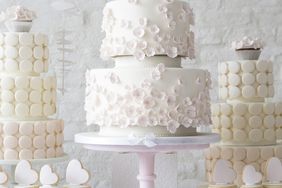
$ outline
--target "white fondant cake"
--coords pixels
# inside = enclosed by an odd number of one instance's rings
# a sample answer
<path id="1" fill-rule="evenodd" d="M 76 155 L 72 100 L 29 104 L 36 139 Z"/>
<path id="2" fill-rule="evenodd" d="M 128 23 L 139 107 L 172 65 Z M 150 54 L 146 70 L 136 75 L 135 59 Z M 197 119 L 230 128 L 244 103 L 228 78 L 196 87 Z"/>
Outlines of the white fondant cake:
<path id="1" fill-rule="evenodd" d="M 160 0 L 141 0 L 135 1 L 118 0 L 107 3 L 104 10 L 103 29 L 106 35 L 101 47 L 101 57 L 112 57 L 115 61 L 115 69 L 98 69 L 88 71 L 86 76 L 87 82 L 85 107 L 88 125 L 97 123 L 100 127 L 100 135 L 107 136 L 127 136 L 133 134 L 137 136 L 143 136 L 149 133 L 153 133 L 157 136 L 184 136 L 196 134 L 196 127 L 210 125 L 210 104 L 209 91 L 211 83 L 210 76 L 207 71 L 198 69 L 181 69 L 181 57 L 194 58 L 194 35 L 190 28 L 194 21 L 192 10 L 187 3 L 179 0 L 168 1 Z"/>
<path id="2" fill-rule="evenodd" d="M 194 19 L 192 10 L 186 2 L 175 0 L 171 1 L 159 0 L 135 0 L 131 1 L 125 0 L 116 0 L 106 4 L 104 11 L 103 25 L 102 27 L 106 34 L 101 47 L 101 56 L 107 58 L 115 56 L 134 55 L 137 59 L 142 60 L 146 57 L 151 57 L 157 55 L 166 55 L 173 58 L 179 56 L 194 58 L 194 35 L 190 28 L 194 23 Z"/>

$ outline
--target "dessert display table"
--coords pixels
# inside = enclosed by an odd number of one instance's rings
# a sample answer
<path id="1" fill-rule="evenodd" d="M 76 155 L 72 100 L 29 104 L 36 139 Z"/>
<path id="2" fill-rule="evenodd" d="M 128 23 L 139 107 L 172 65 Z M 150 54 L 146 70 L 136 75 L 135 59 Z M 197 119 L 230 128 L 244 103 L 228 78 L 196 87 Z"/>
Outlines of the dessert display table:
<path id="1" fill-rule="evenodd" d="M 91 150 L 104 151 L 121 152 L 125 152 L 136 153 L 139 158 L 139 174 L 137 178 L 139 182 L 141 188 L 154 188 L 156 176 L 154 172 L 155 155 L 158 153 L 166 153 L 189 150 L 203 149 L 209 147 L 209 144 L 219 141 L 219 135 L 213 134 L 202 133 L 195 136 L 181 137 L 153 137 L 147 136 L 142 138 L 136 137 L 103 137 L 93 132 L 87 133 L 80 133 L 75 136 L 75 142 L 83 144 L 84 148 Z"/>
<path id="2" fill-rule="evenodd" d="M 65 154 L 64 156 L 55 158 L 42 159 L 38 159 L 30 160 L 29 161 L 32 165 L 47 164 L 51 164 L 63 162 L 68 160 L 69 156 Z M 10 184 L 13 185 L 15 184 L 15 179 L 14 181 L 15 174 L 15 170 L 17 163 L 21 160 L 0 160 L 0 166 L 8 167 L 8 168 L 10 171 Z"/>

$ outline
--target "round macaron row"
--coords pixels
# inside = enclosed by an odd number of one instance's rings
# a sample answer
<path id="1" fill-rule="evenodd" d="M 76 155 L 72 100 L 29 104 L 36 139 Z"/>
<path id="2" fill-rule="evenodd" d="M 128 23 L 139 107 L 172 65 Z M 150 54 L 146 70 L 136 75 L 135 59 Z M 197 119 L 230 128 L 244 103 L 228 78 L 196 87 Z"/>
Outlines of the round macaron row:
<path id="1" fill-rule="evenodd" d="M 47 36 L 42 34 L 20 33 L 7 33 L 1 34 L 0 32 L 0 72 L 16 73 L 21 72 L 19 73 L 32 74 L 38 74 L 43 73 L 48 71 L 49 50 L 47 46 L 48 44 L 47 40 L 48 40 Z"/>
<path id="2" fill-rule="evenodd" d="M 219 63 L 219 72 L 220 98 L 225 100 L 228 99 L 239 99 L 266 98 L 274 96 L 273 75 L 273 67 L 272 62 L 266 61 L 231 61 L 227 62 Z"/>
<path id="3" fill-rule="evenodd" d="M 282 145 L 277 145 L 273 146 L 264 146 L 252 147 L 244 146 L 246 147 L 227 146 L 229 147 L 221 146 L 223 147 L 217 146 L 213 146 L 205 151 L 206 166 L 207 176 L 210 183 L 212 183 L 212 176 L 214 167 L 217 160 L 223 159 L 228 161 L 230 166 L 234 169 L 237 175 L 237 178 L 234 183 L 240 186 L 243 184 L 242 176 L 243 170 L 246 165 L 251 165 L 255 167 L 257 171 L 262 173 L 264 177 L 263 176 L 263 181 L 265 181 L 266 170 L 266 164 L 268 159 L 272 157 L 276 157 L 282 160 Z"/>
<path id="4" fill-rule="evenodd" d="M 45 78 L 35 77 L 21 76 L 17 77 L 7 76 L 0 76 L 0 116 L 5 117 L 18 117 L 22 118 L 37 117 L 45 117 L 53 115 L 56 111 L 56 79 L 53 77 L 43 77 Z"/>
<path id="5" fill-rule="evenodd" d="M 59 157 L 63 155 L 63 151 L 62 147 L 64 139 L 63 133 L 64 127 L 62 120 L 48 120 L 44 121 L 0 121 L 0 129 L 1 133 L 0 140 L 0 145 L 2 149 L 0 152 L 0 159 L 10 160 L 23 159 L 35 159 L 48 158 Z"/>
<path id="6" fill-rule="evenodd" d="M 277 103 L 224 103 L 216 104 L 212 105 L 212 111 L 213 131 L 221 134 L 222 142 L 226 144 L 242 144 L 259 145 L 272 144 L 276 143 L 276 139 L 281 139 L 282 131 L 282 101 Z"/>

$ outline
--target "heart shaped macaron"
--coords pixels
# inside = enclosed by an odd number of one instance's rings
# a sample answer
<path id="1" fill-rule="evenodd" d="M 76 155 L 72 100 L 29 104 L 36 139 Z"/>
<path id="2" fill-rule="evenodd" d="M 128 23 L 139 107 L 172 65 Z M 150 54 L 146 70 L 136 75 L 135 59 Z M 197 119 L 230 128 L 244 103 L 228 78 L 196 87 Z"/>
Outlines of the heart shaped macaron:
<path id="1" fill-rule="evenodd" d="M 213 178 L 214 183 L 219 184 L 232 184 L 236 178 L 236 174 L 234 170 L 228 165 L 228 161 L 224 160 L 218 160 L 215 165 L 214 169 Z"/>
<path id="2" fill-rule="evenodd" d="M 7 183 L 8 179 L 8 175 L 3 171 L 1 171 L 0 174 L 0 185 L 4 185 L 3 184 Z"/>
<path id="3" fill-rule="evenodd" d="M 17 165 L 15 171 L 15 182 L 20 185 L 31 185 L 35 183 L 38 179 L 38 173 L 34 170 L 32 169 L 31 165 L 28 161 L 24 160 L 21 160 Z"/>
<path id="4" fill-rule="evenodd" d="M 66 174 L 66 179 L 67 183 L 74 185 L 81 185 L 87 183 L 89 179 L 89 175 L 88 171 L 83 168 L 81 162 L 78 160 L 75 159 L 70 161 L 67 167 Z"/>
<path id="5" fill-rule="evenodd" d="M 59 179 L 57 174 L 53 172 L 51 167 L 49 165 L 45 165 L 41 168 L 40 173 L 40 183 L 43 185 L 53 185 L 57 183 Z"/>
<path id="6" fill-rule="evenodd" d="M 281 162 L 278 158 L 274 157 L 272 158 L 271 158 L 267 161 L 266 170 L 266 178 L 269 182 L 274 183 L 278 183 L 282 181 L 282 166 Z"/>
<path id="7" fill-rule="evenodd" d="M 251 165 L 247 165 L 244 167 L 243 174 L 243 182 L 247 185 L 255 185 L 261 182 L 262 180 L 262 174 L 256 171 L 256 169 Z"/>

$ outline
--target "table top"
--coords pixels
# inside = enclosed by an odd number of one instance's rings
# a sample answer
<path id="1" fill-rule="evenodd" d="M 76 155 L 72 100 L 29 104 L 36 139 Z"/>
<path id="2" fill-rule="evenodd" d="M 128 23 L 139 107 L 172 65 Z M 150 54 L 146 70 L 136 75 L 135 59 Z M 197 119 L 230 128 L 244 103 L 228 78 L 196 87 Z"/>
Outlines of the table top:
<path id="1" fill-rule="evenodd" d="M 111 137 L 101 136 L 96 132 L 88 132 L 86 133 L 80 133 L 75 136 L 75 142 L 83 145 L 86 149 L 102 151 L 125 152 L 175 152 L 183 150 L 187 150 L 202 149 L 207 148 L 212 143 L 219 142 L 220 138 L 218 134 L 210 133 L 199 133 L 193 136 L 179 137 L 154 137 L 151 135 L 143 137 Z"/>

